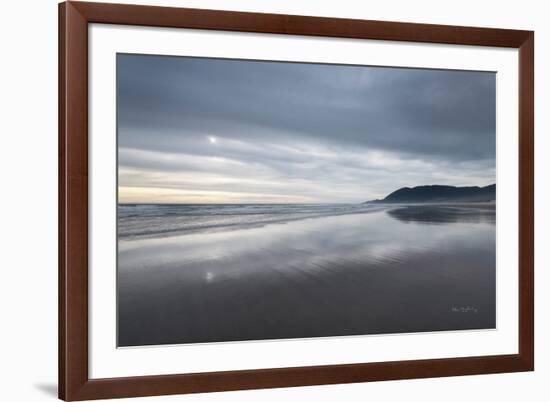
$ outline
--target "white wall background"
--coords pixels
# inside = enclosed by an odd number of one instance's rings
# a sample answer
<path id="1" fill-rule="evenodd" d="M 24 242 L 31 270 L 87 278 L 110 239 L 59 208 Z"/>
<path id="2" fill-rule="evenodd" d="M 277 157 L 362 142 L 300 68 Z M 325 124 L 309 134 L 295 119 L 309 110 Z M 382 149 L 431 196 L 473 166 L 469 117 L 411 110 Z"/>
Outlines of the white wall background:
<path id="1" fill-rule="evenodd" d="M 0 311 L 1 315 L 0 346 L 0 399 L 7 401 L 40 401 L 55 400 L 57 375 L 57 0 L 28 0 L 1 3 L 2 21 L 0 25 L 0 189 Z M 510 1 L 497 0 L 449 2 L 433 0 L 358 1 L 346 0 L 261 0 L 137 0 L 122 2 L 248 11 L 465 25 L 536 30 L 536 321 L 536 371 L 532 373 L 507 374 L 284 389 L 249 391 L 140 399 L 145 401 L 220 402 L 275 401 L 362 401 L 366 400 L 449 401 L 479 400 L 512 401 L 547 401 L 550 397 L 550 293 L 550 255 L 547 244 L 549 218 L 550 192 L 545 172 L 550 171 L 550 137 L 544 134 L 550 132 L 550 29 L 547 2 L 534 0 Z"/>

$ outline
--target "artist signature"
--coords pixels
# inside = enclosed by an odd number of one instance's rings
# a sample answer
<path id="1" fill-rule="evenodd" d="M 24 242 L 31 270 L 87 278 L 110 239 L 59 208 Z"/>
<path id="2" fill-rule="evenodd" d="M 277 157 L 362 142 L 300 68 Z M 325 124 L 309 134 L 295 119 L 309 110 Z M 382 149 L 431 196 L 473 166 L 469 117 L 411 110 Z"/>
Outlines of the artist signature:
<path id="1" fill-rule="evenodd" d="M 472 313 L 476 314 L 478 313 L 478 309 L 474 307 L 469 306 L 465 306 L 457 307 L 453 306 L 450 310 L 454 313 Z"/>

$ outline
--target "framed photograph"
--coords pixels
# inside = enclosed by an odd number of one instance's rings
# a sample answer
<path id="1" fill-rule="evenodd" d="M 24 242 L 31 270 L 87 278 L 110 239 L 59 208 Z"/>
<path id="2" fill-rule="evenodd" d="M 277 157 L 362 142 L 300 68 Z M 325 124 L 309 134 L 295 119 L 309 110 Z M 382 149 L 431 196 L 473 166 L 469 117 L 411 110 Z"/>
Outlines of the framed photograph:
<path id="1" fill-rule="evenodd" d="M 534 32 L 526 31 L 82 2 L 68 2 L 59 5 L 59 397 L 65 401 L 525 371 L 534 370 L 533 228 Z"/>

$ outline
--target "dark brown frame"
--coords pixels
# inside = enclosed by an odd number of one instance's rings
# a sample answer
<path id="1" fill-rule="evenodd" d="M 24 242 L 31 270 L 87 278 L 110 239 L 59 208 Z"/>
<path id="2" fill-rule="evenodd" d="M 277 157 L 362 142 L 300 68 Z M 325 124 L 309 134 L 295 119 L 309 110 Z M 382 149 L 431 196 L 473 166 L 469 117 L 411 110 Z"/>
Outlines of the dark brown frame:
<path id="1" fill-rule="evenodd" d="M 64 400 L 79 400 L 282 387 L 509 372 L 530 371 L 534 370 L 534 274 L 533 270 L 534 202 L 534 32 L 527 31 L 342 19 L 176 8 L 77 2 L 59 4 L 59 397 Z M 507 355 L 301 367 L 100 379 L 89 379 L 88 368 L 88 23 L 98 23 L 302 35 L 506 47 L 519 49 L 519 293 L 519 354 Z"/>

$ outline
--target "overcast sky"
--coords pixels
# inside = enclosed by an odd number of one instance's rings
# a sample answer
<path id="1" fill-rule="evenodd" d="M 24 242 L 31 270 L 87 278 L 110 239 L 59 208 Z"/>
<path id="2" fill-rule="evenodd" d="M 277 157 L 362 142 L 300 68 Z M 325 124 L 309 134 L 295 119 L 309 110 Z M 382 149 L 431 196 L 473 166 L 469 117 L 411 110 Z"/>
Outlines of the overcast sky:
<path id="1" fill-rule="evenodd" d="M 495 182 L 495 73 L 251 61 L 160 56 L 118 55 L 117 64 L 118 137 L 119 167 L 119 202 L 246 203 L 265 202 L 359 202 L 382 197 L 401 187 L 431 184 L 469 185 L 487 185 Z"/>

